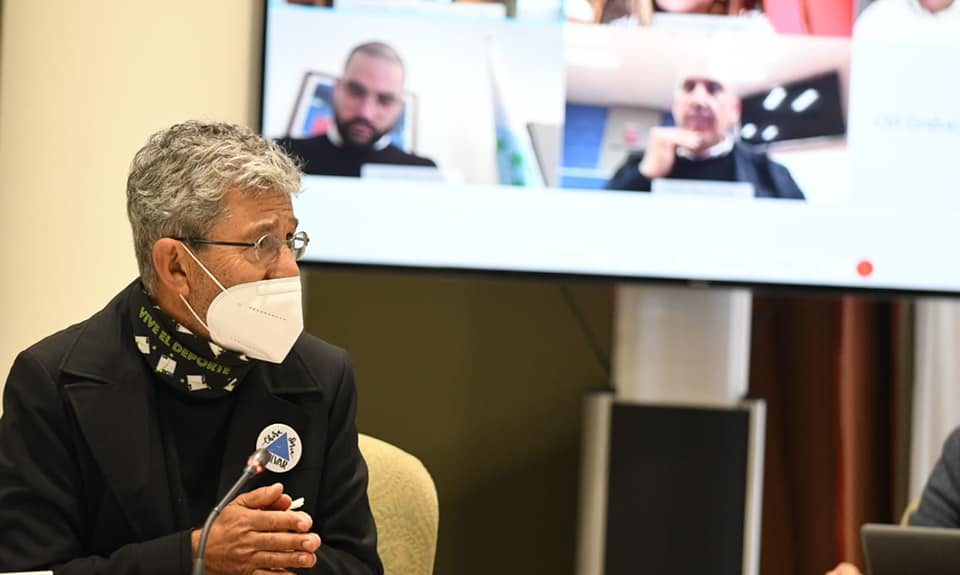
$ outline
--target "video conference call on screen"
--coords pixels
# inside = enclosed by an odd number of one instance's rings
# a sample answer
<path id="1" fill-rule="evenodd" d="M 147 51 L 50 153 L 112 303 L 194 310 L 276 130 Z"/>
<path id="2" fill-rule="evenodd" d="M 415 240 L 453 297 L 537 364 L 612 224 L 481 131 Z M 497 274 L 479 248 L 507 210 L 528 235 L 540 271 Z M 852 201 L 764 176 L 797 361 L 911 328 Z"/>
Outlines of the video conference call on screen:
<path id="1" fill-rule="evenodd" d="M 262 131 L 299 159 L 306 175 L 296 209 L 312 238 L 305 260 L 316 262 L 719 282 L 941 292 L 960 292 L 960 266 L 948 265 L 960 240 L 960 116 L 960 75 L 960 6 L 939 10 L 937 0 L 842 0 L 810 3 L 797 0 L 517 0 L 511 3 L 365 0 L 300 1 L 268 0 L 264 42 Z"/>

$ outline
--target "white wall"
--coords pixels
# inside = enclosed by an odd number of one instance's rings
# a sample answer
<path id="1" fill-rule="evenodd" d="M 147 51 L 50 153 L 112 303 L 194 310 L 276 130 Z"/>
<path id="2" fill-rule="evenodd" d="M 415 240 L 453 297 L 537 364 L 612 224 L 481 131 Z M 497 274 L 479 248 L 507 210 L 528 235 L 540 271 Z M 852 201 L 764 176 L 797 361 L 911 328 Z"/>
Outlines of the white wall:
<path id="1" fill-rule="evenodd" d="M 41 0 L 4 0 L 0 43 L 0 269 L 5 270 L 0 286 L 0 381 L 4 381 L 16 354 L 37 340 L 95 312 L 137 275 L 125 210 L 125 182 L 129 161 L 151 132 L 190 118 L 216 119 L 256 126 L 261 22 L 260 0 L 167 0 L 160 2 Z"/>

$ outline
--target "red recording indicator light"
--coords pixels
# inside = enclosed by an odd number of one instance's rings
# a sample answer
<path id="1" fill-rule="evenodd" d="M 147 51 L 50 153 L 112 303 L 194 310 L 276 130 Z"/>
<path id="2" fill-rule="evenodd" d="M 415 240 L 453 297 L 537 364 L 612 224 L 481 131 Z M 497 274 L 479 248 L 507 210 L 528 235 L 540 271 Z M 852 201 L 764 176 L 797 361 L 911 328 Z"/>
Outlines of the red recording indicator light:
<path id="1" fill-rule="evenodd" d="M 874 270 L 873 263 L 868 260 L 861 260 L 857 265 L 857 272 L 860 276 L 865 278 L 871 276 Z"/>

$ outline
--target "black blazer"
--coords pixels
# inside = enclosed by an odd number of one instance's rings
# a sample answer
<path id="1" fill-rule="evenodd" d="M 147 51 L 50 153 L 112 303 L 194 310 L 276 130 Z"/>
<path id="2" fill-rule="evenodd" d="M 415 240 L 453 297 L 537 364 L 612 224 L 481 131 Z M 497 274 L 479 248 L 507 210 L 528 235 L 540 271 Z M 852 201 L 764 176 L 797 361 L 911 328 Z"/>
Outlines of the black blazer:
<path id="1" fill-rule="evenodd" d="M 131 290 L 139 288 L 136 281 L 90 319 L 46 338 L 18 355 L 6 383 L 0 435 L 0 571 L 53 568 L 56 574 L 189 574 L 192 564 L 189 530 L 176 531 L 169 478 L 152 391 L 153 378 L 135 346 L 127 310 Z M 262 429 L 273 423 L 286 423 L 300 434 L 303 450 L 298 466 L 283 475 L 266 472 L 255 479 L 254 487 L 280 481 L 292 497 L 305 497 L 304 511 L 310 514 L 322 542 L 312 573 L 383 573 L 376 549 L 376 532 L 366 493 L 368 471 L 358 449 L 355 424 L 356 388 L 347 353 L 305 333 L 281 365 L 258 363 L 238 386 L 224 454 L 210 454 L 222 459 L 217 498 L 221 498 L 237 478 Z"/>
<path id="2" fill-rule="evenodd" d="M 734 181 L 751 183 L 754 187 L 754 197 L 805 200 L 804 195 L 785 166 L 769 159 L 766 153 L 737 142 L 731 152 L 734 159 Z M 651 180 L 642 175 L 639 170 L 639 165 L 643 158 L 643 151 L 630 154 L 627 159 L 618 169 L 605 187 L 612 190 L 643 191 L 648 193 L 651 189 Z"/>

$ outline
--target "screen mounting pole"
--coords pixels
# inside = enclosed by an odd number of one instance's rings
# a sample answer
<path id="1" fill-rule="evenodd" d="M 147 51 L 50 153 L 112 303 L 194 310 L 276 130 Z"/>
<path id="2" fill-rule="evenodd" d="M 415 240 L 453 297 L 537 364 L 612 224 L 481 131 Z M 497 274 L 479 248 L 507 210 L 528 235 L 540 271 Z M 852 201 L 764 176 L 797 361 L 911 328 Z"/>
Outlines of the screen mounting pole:
<path id="1" fill-rule="evenodd" d="M 601 575 L 606 572 L 607 510 L 613 503 L 609 500 L 612 406 L 618 403 L 688 407 L 705 412 L 720 410 L 746 410 L 751 413 L 749 433 L 744 439 L 747 454 L 742 561 L 742 575 L 756 575 L 759 570 L 759 546 L 762 499 L 765 423 L 765 409 L 762 401 L 744 401 L 748 386 L 751 332 L 752 294 L 748 288 L 619 285 L 616 292 L 612 393 L 599 393 L 587 398 L 584 407 L 581 479 L 575 574 L 580 575 Z M 657 466 L 657 461 L 643 460 L 644 465 Z M 669 486 L 664 486 L 664 492 L 655 496 L 668 496 Z"/>
<path id="2" fill-rule="evenodd" d="M 680 286 L 648 286 L 622 285 L 617 288 L 613 364 L 613 386 L 618 400 L 719 405 L 733 406 L 747 393 L 750 346 L 752 293 L 747 288 L 703 288 Z"/>

